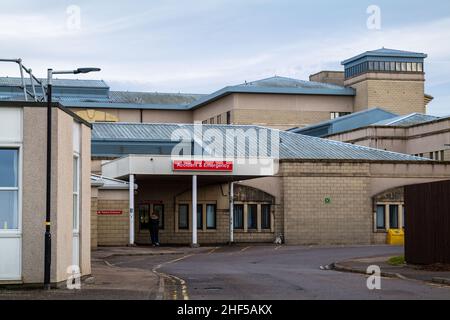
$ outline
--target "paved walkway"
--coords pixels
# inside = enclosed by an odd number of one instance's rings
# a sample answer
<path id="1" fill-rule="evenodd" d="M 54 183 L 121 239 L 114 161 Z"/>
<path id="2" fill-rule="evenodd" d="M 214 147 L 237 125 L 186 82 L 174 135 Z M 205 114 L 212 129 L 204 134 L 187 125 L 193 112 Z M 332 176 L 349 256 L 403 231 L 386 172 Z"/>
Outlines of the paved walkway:
<path id="1" fill-rule="evenodd" d="M 367 269 L 371 265 L 376 265 L 380 267 L 383 276 L 400 278 L 445 284 L 450 285 L 450 271 L 435 271 L 425 270 L 419 266 L 405 265 L 407 264 L 395 266 L 391 265 L 387 262 L 393 255 L 383 255 L 381 256 L 369 257 L 365 258 L 353 259 L 338 262 L 334 264 L 334 268 L 339 271 L 343 271 L 361 273 L 365 274 Z"/>

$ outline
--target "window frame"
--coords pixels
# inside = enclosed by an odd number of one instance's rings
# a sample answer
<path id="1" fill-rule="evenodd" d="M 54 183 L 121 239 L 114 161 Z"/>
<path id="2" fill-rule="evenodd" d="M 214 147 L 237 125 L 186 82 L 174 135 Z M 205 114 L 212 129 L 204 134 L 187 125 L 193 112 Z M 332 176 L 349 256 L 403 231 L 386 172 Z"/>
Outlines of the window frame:
<path id="1" fill-rule="evenodd" d="M 17 191 L 16 201 L 17 199 L 17 210 L 16 214 L 17 218 L 17 228 L 13 229 L 3 229 L 3 226 L 0 226 L 0 234 L 21 234 L 22 230 L 22 189 L 23 191 L 22 184 L 22 169 L 23 157 L 22 144 L 14 143 L 0 143 L 0 149 L 12 149 L 17 150 L 17 187 L 0 187 L 0 191 Z"/>
<path id="2" fill-rule="evenodd" d="M 76 182 L 73 180 L 72 198 L 72 225 L 72 233 L 79 233 L 80 231 L 80 180 L 81 158 L 79 152 L 73 152 L 73 161 L 76 162 Z M 76 212 L 74 208 L 75 201 L 76 196 Z M 73 171 L 73 179 L 75 179 L 75 174 Z M 75 162 L 72 167 L 75 168 Z M 76 184 L 76 189 L 74 188 Z"/>
<path id="3" fill-rule="evenodd" d="M 257 230 L 258 228 L 258 204 L 254 203 L 248 203 L 246 204 L 247 208 L 247 230 Z M 254 207 L 255 209 L 254 216 L 255 214 L 254 226 L 250 227 L 250 216 L 251 218 L 250 211 L 250 207 Z"/>
<path id="4" fill-rule="evenodd" d="M 386 230 L 386 205 L 384 204 L 376 204 L 375 219 L 375 229 L 378 231 L 382 230 Z M 383 209 L 382 214 L 383 222 L 383 226 L 381 227 L 379 227 L 378 222 L 378 208 L 380 207 Z"/>
<path id="5" fill-rule="evenodd" d="M 203 203 L 197 203 L 197 208 L 196 212 L 197 216 L 197 230 L 203 230 Z M 199 207 L 200 209 L 200 218 L 199 215 Z"/>
<path id="6" fill-rule="evenodd" d="M 262 203 L 260 204 L 261 210 L 261 229 L 264 230 L 270 230 L 272 227 L 272 205 L 269 203 Z M 264 207 L 268 207 L 268 226 L 264 225 L 264 220 L 265 222 L 264 215 Z"/>
<path id="7" fill-rule="evenodd" d="M 228 125 L 231 124 L 231 111 L 227 111 L 226 115 L 227 119 L 227 123 Z"/>
<path id="8" fill-rule="evenodd" d="M 236 230 L 244 230 L 244 220 L 245 216 L 244 209 L 244 204 L 238 203 L 240 204 L 233 204 L 233 229 Z M 240 207 L 242 208 L 241 212 L 242 216 L 241 222 L 242 220 L 242 225 L 238 227 L 236 227 L 236 221 L 235 216 L 237 212 L 236 207 Z"/>
<path id="9" fill-rule="evenodd" d="M 399 229 L 400 225 L 400 205 L 392 203 L 388 205 L 389 209 L 388 208 L 389 220 L 389 229 Z M 392 218 L 391 220 L 392 214 L 391 207 L 397 207 L 396 214 L 396 227 L 393 227 L 392 224 Z"/>
<path id="10" fill-rule="evenodd" d="M 161 206 L 162 210 L 162 212 L 160 212 L 159 226 L 159 230 L 164 230 L 165 220 L 165 207 L 163 203 L 154 203 L 150 208 L 151 211 L 149 211 L 149 219 L 152 212 L 155 211 L 155 206 Z"/>
<path id="11" fill-rule="evenodd" d="M 205 211 L 206 229 L 209 230 L 213 230 L 217 229 L 217 205 L 215 204 L 209 203 L 205 205 Z M 214 226 L 210 227 L 209 225 L 208 227 L 208 207 L 210 206 L 214 207 Z"/>
<path id="12" fill-rule="evenodd" d="M 178 205 L 178 210 L 177 215 L 178 213 L 177 229 L 180 230 L 189 230 L 189 222 L 190 208 L 189 210 L 190 205 L 185 203 L 181 203 L 179 204 Z M 186 215 L 187 213 L 186 222 L 186 226 L 180 226 L 180 216 L 181 212 L 180 208 L 183 206 L 184 206 L 187 208 Z"/>

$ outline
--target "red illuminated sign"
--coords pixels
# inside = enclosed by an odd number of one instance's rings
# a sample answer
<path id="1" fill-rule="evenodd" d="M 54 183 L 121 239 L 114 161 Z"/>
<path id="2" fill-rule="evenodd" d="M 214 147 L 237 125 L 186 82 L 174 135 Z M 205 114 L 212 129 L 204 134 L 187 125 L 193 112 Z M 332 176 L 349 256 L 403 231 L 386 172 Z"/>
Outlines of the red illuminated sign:
<path id="1" fill-rule="evenodd" d="M 121 210 L 98 210 L 97 213 L 99 215 L 120 215 L 124 212 Z"/>
<path id="2" fill-rule="evenodd" d="M 173 171 L 201 171 L 224 172 L 233 172 L 233 162 L 229 161 L 216 161 L 194 160 L 173 160 Z"/>

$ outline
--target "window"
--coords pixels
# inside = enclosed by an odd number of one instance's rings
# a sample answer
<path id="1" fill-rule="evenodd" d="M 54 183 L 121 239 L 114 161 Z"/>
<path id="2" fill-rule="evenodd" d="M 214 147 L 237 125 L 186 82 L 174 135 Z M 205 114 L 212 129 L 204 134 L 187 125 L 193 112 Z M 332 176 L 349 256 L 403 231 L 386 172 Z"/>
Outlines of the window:
<path id="1" fill-rule="evenodd" d="M 222 115 L 218 115 L 217 118 L 217 124 L 221 124 L 222 123 L 221 116 Z"/>
<path id="2" fill-rule="evenodd" d="M 374 63 L 375 62 L 371 61 L 369 63 L 369 69 L 370 71 L 374 70 Z"/>
<path id="3" fill-rule="evenodd" d="M 203 205 L 201 204 L 197 204 L 197 229 L 203 229 Z"/>
<path id="4" fill-rule="evenodd" d="M 257 229 L 257 205 L 255 204 L 248 204 L 247 207 L 247 229 Z"/>
<path id="5" fill-rule="evenodd" d="M 401 63 L 400 62 L 396 62 L 396 66 L 395 71 L 400 72 L 401 70 Z"/>
<path id="6" fill-rule="evenodd" d="M 244 227 L 243 221 L 244 215 L 243 205 L 241 204 L 235 204 L 233 210 L 233 219 L 234 229 L 243 229 Z"/>
<path id="7" fill-rule="evenodd" d="M 73 159 L 73 229 L 74 231 L 78 231 L 79 227 L 79 156 L 74 154 Z"/>
<path id="8" fill-rule="evenodd" d="M 417 72 L 417 63 L 412 63 L 412 70 L 413 72 Z"/>
<path id="9" fill-rule="evenodd" d="M 210 124 L 214 124 L 215 122 L 215 120 L 213 116 L 211 119 L 210 117 Z"/>
<path id="10" fill-rule="evenodd" d="M 264 229 L 270 229 L 271 227 L 271 205 L 269 204 L 262 204 L 261 207 L 261 228 Z"/>
<path id="11" fill-rule="evenodd" d="M 158 213 L 160 218 L 159 221 L 159 229 L 164 229 L 164 205 L 162 204 L 154 204 L 153 207 L 153 211 L 157 212 Z"/>
<path id="12" fill-rule="evenodd" d="M 159 229 L 164 229 L 164 205 L 162 204 L 154 204 L 152 208 L 150 204 L 139 204 L 138 206 L 139 224 L 139 229 L 142 230 L 149 230 L 150 226 L 150 216 L 153 211 L 159 213 Z"/>
<path id="13" fill-rule="evenodd" d="M 423 72 L 423 63 L 418 63 L 417 66 L 417 71 L 419 72 Z"/>
<path id="14" fill-rule="evenodd" d="M 410 72 L 412 71 L 412 65 L 409 61 L 407 64 L 407 71 Z"/>
<path id="15" fill-rule="evenodd" d="M 398 205 L 389 205 L 389 220 L 390 228 L 393 229 L 398 229 L 399 227 L 399 222 L 398 209 Z"/>
<path id="16" fill-rule="evenodd" d="M 406 72 L 407 70 L 407 63 L 406 62 L 402 62 L 401 65 L 401 70 L 402 72 Z"/>
<path id="17" fill-rule="evenodd" d="M 207 204 L 206 209 L 206 225 L 207 229 L 215 229 L 216 227 L 216 205 L 214 204 Z"/>
<path id="18" fill-rule="evenodd" d="M 203 124 L 207 124 L 209 122 L 207 120 L 203 120 L 202 123 Z"/>
<path id="19" fill-rule="evenodd" d="M 405 210 L 405 206 L 402 206 L 402 228 L 404 229 L 406 224 L 405 221 L 405 214 L 406 216 Z"/>
<path id="20" fill-rule="evenodd" d="M 149 228 L 150 220 L 150 205 L 146 204 L 141 204 L 138 206 L 139 222 L 139 229 L 142 230 L 148 230 Z"/>
<path id="21" fill-rule="evenodd" d="M 231 124 L 231 111 L 228 111 L 226 114 L 227 120 L 227 124 Z"/>
<path id="22" fill-rule="evenodd" d="M 380 63 L 376 61 L 375 63 L 374 61 L 374 69 L 375 71 L 379 71 L 380 67 L 379 64 Z"/>
<path id="23" fill-rule="evenodd" d="M 381 62 L 379 63 L 380 67 L 380 71 L 384 71 L 385 69 L 385 63 L 383 62 Z"/>
<path id="24" fill-rule="evenodd" d="M 18 213 L 18 194 L 19 190 L 18 185 L 18 149 L 0 149 L 0 225 L 0 229 L 6 230 L 17 229 L 19 228 L 18 223 L 19 214 Z"/>
<path id="25" fill-rule="evenodd" d="M 349 112 L 330 112 L 330 118 L 331 120 L 347 115 L 351 113 Z"/>
<path id="26" fill-rule="evenodd" d="M 179 205 L 178 216 L 178 229 L 189 229 L 189 205 L 187 204 L 181 204 Z"/>
<path id="27" fill-rule="evenodd" d="M 376 228 L 379 230 L 383 230 L 386 228 L 385 221 L 385 205 L 377 205 L 376 212 Z"/>
<path id="28" fill-rule="evenodd" d="M 390 62 L 390 71 L 395 71 L 396 69 L 396 63 L 394 62 Z"/>

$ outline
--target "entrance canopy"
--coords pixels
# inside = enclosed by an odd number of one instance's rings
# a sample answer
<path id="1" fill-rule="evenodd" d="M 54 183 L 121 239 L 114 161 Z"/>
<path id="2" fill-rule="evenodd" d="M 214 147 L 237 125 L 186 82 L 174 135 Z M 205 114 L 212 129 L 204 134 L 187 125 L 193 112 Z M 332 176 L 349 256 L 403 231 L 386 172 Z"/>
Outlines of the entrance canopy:
<path id="1" fill-rule="evenodd" d="M 278 163 L 276 159 L 268 158 L 247 158 L 221 159 L 206 157 L 194 157 L 190 158 L 182 157 L 175 157 L 168 155 L 130 155 L 108 162 L 102 165 L 102 175 L 113 178 L 126 178 L 131 174 L 136 175 L 169 176 L 190 176 L 194 175 L 216 177 L 223 177 L 223 181 L 241 180 L 247 178 L 254 178 L 266 176 L 272 176 L 276 174 L 278 170 Z"/>

